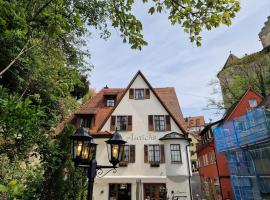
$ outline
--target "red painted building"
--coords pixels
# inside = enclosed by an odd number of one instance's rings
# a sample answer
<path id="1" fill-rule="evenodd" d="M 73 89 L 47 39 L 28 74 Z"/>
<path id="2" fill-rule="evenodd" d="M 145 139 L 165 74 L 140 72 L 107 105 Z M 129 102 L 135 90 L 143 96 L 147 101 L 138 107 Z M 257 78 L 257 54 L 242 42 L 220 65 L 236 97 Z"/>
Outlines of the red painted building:
<path id="1" fill-rule="evenodd" d="M 216 122 L 210 124 L 205 127 L 200 133 L 201 138 L 201 142 L 197 146 L 197 153 L 199 165 L 199 172 L 200 176 L 202 193 L 207 197 L 217 199 L 234 199 L 232 190 L 227 162 L 225 155 L 221 153 L 216 153 L 215 142 L 213 136 L 213 130 L 220 122 L 224 122 L 229 121 L 244 114 L 249 110 L 254 108 L 262 101 L 263 97 L 255 92 L 254 90 L 248 89 L 245 93 L 242 98 L 229 108 L 222 119 Z"/>

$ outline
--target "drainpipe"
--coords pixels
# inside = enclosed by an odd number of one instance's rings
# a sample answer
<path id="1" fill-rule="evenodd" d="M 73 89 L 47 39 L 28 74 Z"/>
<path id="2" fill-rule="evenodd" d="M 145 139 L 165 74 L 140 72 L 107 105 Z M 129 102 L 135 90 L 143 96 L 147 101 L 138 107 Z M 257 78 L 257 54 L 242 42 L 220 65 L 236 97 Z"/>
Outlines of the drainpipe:
<path id="1" fill-rule="evenodd" d="M 223 200 L 223 193 L 221 185 L 221 180 L 218 166 L 218 161 L 216 155 L 215 145 L 212 146 L 214 151 L 216 163 L 216 170 L 217 168 L 219 182 L 220 188 L 222 198 Z"/>
<path id="2" fill-rule="evenodd" d="M 186 153 L 188 166 L 188 170 L 189 178 L 188 177 L 189 183 L 190 195 L 190 199 L 193 200 L 192 194 L 191 179 L 191 172 L 190 174 L 191 171 L 189 159 L 188 147 L 190 146 L 190 141 L 191 140 L 187 139 L 188 143 L 186 146 Z"/>

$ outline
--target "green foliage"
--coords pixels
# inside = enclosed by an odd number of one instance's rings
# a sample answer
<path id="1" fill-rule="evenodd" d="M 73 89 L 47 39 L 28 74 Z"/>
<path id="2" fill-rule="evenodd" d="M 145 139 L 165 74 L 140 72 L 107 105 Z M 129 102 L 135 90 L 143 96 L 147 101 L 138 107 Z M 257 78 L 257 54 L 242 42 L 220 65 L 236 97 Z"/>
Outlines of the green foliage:
<path id="1" fill-rule="evenodd" d="M 28 157 L 28 152 L 32 151 L 33 145 L 40 140 L 40 130 L 42 123 L 42 118 L 44 117 L 44 113 L 42 109 L 38 107 L 32 105 L 32 101 L 28 98 L 22 100 L 17 97 L 13 95 L 9 95 L 5 89 L 0 86 L 0 139 L 1 143 L 0 150 L 0 155 L 6 153 L 10 159 L 15 159 L 15 157 L 22 159 Z"/>
<path id="2" fill-rule="evenodd" d="M 46 170 L 45 178 L 46 180 L 44 183 L 43 188 L 47 188 L 43 192 L 41 199 L 51 199 L 60 200 L 79 199 L 85 196 L 86 188 L 87 184 L 86 175 L 83 170 L 74 167 L 74 163 L 72 162 L 70 153 L 71 145 L 69 138 L 75 131 L 73 125 L 66 125 L 61 135 L 57 136 L 54 143 L 55 147 L 52 154 L 46 159 L 46 164 L 44 165 Z"/>

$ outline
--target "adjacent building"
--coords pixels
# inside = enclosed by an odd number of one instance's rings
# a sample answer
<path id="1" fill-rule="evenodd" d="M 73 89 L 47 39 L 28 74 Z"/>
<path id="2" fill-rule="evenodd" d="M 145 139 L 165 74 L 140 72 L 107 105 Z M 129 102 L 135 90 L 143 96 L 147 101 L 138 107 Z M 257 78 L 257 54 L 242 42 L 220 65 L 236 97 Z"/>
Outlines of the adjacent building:
<path id="1" fill-rule="evenodd" d="M 106 87 L 101 90 L 90 100 L 85 103 L 68 121 L 72 123 L 77 127 L 81 126 L 89 129 L 97 144 L 98 144 L 96 157 L 98 164 L 105 165 L 109 165 L 105 143 L 114 131 L 117 129 L 127 143 L 124 149 L 123 158 L 116 173 L 109 173 L 101 178 L 96 178 L 94 188 L 94 199 L 105 200 L 158 200 L 170 198 L 171 199 L 191 199 L 191 190 L 190 185 L 191 167 L 189 151 L 190 140 L 185 129 L 185 123 L 177 97 L 174 88 L 170 87 L 158 88 L 153 88 L 142 73 L 139 71 L 130 82 L 126 88 L 110 88 Z"/>
<path id="2" fill-rule="evenodd" d="M 191 132 L 197 134 L 204 128 L 205 124 L 204 116 L 195 116 L 193 117 L 189 117 L 185 118 L 186 125 L 188 133 L 189 132 Z"/>
<path id="3" fill-rule="evenodd" d="M 230 173 L 231 181 L 235 199 L 244 200 L 255 200 L 270 199 L 270 112 L 268 109 L 270 105 L 270 96 L 267 96 L 256 109 L 249 110 L 246 114 L 239 116 L 234 119 L 221 124 L 216 128 L 214 130 L 215 141 L 217 146 L 217 151 L 225 154 L 227 159 Z"/>
<path id="4" fill-rule="evenodd" d="M 197 144 L 200 142 L 200 136 L 196 134 L 189 132 L 189 137 L 191 141 L 190 144 L 189 151 L 190 149 L 191 160 L 191 164 L 192 170 L 193 172 L 197 171 L 198 167 L 198 161 L 196 149 Z"/>
<path id="5" fill-rule="evenodd" d="M 216 128 L 222 124 L 232 120 L 238 117 L 255 108 L 262 100 L 262 96 L 258 94 L 252 89 L 248 89 L 237 102 L 236 102 L 229 108 L 225 114 L 222 119 L 214 123 L 209 124 L 202 130 L 200 134 L 201 138 L 201 142 L 197 146 L 197 153 L 199 164 L 199 172 L 201 181 L 202 191 L 205 196 L 209 198 L 220 199 L 234 199 L 234 194 L 232 188 L 227 158 L 225 153 L 218 151 L 217 150 L 213 132 Z M 224 132 L 224 137 L 226 136 L 226 132 Z"/>

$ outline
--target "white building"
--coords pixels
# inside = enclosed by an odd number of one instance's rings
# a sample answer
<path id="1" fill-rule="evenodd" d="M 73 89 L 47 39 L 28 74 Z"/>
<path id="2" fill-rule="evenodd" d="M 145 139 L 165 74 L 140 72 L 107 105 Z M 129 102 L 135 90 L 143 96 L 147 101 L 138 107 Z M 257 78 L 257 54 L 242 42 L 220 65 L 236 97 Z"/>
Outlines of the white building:
<path id="1" fill-rule="evenodd" d="M 186 133 L 184 129 L 184 121 L 174 88 L 152 88 L 140 70 L 135 76 L 127 87 L 122 89 L 105 87 L 90 100 L 83 105 L 75 114 L 72 120 L 73 123 L 89 128 L 97 144 L 97 153 L 96 160 L 99 165 L 109 165 L 105 142 L 117 128 L 118 131 L 127 142 L 124 153 L 123 159 L 116 173 L 110 172 L 103 177 L 95 179 L 94 190 L 94 200 L 162 200 L 167 198 L 172 199 L 190 199 L 190 178 L 191 174 L 189 156 L 189 141 Z"/>

